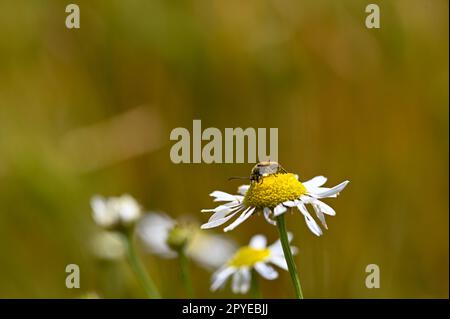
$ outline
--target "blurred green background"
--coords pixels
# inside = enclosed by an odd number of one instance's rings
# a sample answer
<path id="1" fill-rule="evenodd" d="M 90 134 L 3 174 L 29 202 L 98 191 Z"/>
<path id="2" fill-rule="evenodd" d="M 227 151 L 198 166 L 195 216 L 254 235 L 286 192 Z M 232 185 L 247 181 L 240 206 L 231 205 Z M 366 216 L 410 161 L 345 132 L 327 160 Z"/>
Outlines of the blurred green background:
<path id="1" fill-rule="evenodd" d="M 329 178 L 329 186 L 347 179 L 352 181 L 339 198 L 326 201 L 337 210 L 337 216 L 328 218 L 329 230 L 319 239 L 309 232 L 301 215 L 288 216 L 288 228 L 295 233 L 294 243 L 300 250 L 296 258 L 306 298 L 449 298 L 448 114 L 448 1 L 415 0 L 377 1 L 381 9 L 381 29 L 368 29 L 364 26 L 366 1 L 324 1 L 254 0 L 248 1 L 76 0 L 81 10 L 81 29 L 72 31 L 65 27 L 67 1 L 4 1 L 0 2 L 0 297 L 74 298 L 93 291 L 101 297 L 145 297 L 125 261 L 101 262 L 90 253 L 88 240 L 100 230 L 92 222 L 89 200 L 93 194 L 116 195 L 131 193 L 145 208 L 163 210 L 173 216 L 192 214 L 202 223 L 208 218 L 199 209 L 214 207 L 208 195 L 214 189 L 234 192 L 240 181 L 226 181 L 230 175 L 248 175 L 253 164 L 173 164 L 169 159 L 170 131 L 176 127 L 192 128 L 192 119 L 201 119 L 203 127 L 279 127 L 279 161 L 287 170 L 298 173 L 303 181 L 321 173 Z M 183 297 L 177 262 L 144 255 L 146 265 L 166 297 Z M 263 233 L 275 241 L 278 232 L 261 218 L 254 218 L 229 234 L 242 245 L 254 234 Z M 262 282 L 263 296 L 277 298 L 294 297 L 288 274 L 283 272 L 279 280 Z M 210 273 L 192 266 L 197 296 L 208 298 L 233 297 L 229 289 L 212 294 L 208 291 Z M 81 267 L 81 289 L 65 288 L 65 267 L 72 262 Z M 381 289 L 365 288 L 365 266 L 375 262 L 381 269 Z"/>

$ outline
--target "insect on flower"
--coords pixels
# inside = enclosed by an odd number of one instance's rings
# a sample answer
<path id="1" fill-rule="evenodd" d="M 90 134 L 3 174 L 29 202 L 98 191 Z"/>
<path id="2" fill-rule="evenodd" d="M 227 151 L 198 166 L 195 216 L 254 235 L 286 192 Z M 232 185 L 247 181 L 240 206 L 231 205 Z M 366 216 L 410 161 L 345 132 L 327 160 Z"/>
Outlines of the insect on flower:
<path id="1" fill-rule="evenodd" d="M 267 161 L 268 162 L 261 162 L 255 165 L 251 172 L 250 179 L 253 183 L 254 181 L 258 182 L 263 178 L 273 174 L 275 175 L 281 173 L 288 173 L 283 169 L 279 163 Z"/>
<path id="2" fill-rule="evenodd" d="M 336 197 L 348 185 L 347 180 L 332 188 L 323 187 L 327 179 L 321 175 L 302 183 L 298 180 L 298 176 L 285 170 L 276 162 L 260 162 L 253 168 L 250 177 L 251 185 L 243 185 L 238 188 L 238 195 L 234 195 L 220 191 L 215 191 L 210 194 L 216 202 L 226 202 L 213 209 L 205 209 L 201 211 L 213 213 L 208 222 L 200 226 L 205 229 L 217 227 L 232 219 L 235 215 L 240 214 L 230 225 L 224 228 L 224 232 L 232 230 L 257 212 L 262 212 L 266 220 L 273 225 L 277 225 L 273 218 L 285 213 L 290 208 L 296 208 L 302 214 L 309 229 L 317 236 L 322 235 L 322 230 L 306 208 L 306 204 L 310 204 L 323 227 L 327 229 L 325 215 L 335 215 L 335 210 L 320 199 Z"/>
<path id="3" fill-rule="evenodd" d="M 257 163 L 252 169 L 251 173 L 250 178 L 244 177 L 230 177 L 229 180 L 236 179 L 248 179 L 252 182 L 260 182 L 263 178 L 272 174 L 287 173 L 286 170 L 283 169 L 279 163 L 272 161 L 265 161 L 263 162 Z"/>

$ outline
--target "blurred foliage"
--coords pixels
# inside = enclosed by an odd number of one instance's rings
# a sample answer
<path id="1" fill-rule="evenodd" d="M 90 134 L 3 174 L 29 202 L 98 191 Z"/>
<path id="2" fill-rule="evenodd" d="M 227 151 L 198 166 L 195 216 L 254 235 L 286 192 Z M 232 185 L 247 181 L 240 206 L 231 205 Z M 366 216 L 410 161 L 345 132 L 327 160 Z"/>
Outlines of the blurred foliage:
<path id="1" fill-rule="evenodd" d="M 321 174 L 329 177 L 330 186 L 347 178 L 352 182 L 338 200 L 328 200 L 338 215 L 328 219 L 329 229 L 321 239 L 309 233 L 300 215 L 288 216 L 288 226 L 295 234 L 294 243 L 300 250 L 296 258 L 306 297 L 337 298 L 448 297 L 449 244 L 448 167 L 448 1 L 406 0 L 376 2 L 381 6 L 381 29 L 368 29 L 364 26 L 366 1 L 292 1 L 288 0 L 250 1 L 77 0 L 81 10 L 81 29 L 71 31 L 64 27 L 66 1 L 2 1 L 0 7 L 0 297 L 72 298 L 93 294 L 102 297 L 144 297 L 125 262 L 98 261 L 89 251 L 89 239 L 100 230 L 91 221 L 89 199 L 93 194 L 116 195 L 131 193 L 145 208 L 162 210 L 173 216 L 192 214 L 203 223 L 206 219 L 199 209 L 214 206 L 207 194 L 216 189 L 234 192 L 239 181 L 227 181 L 228 176 L 249 174 L 252 164 L 173 164 L 169 157 L 169 132 L 176 127 L 191 128 L 193 119 L 201 119 L 203 127 L 279 127 L 279 160 L 287 170 L 298 173 L 303 180 Z M 183 297 L 177 262 L 145 255 L 145 262 L 166 297 Z M 265 233 L 273 241 L 277 236 L 276 228 L 255 217 L 229 235 L 244 245 L 255 232 Z M 262 283 L 264 296 L 278 298 L 294 296 L 287 271 L 277 281 Z M 199 297 L 232 297 L 229 289 L 213 294 L 207 291 L 211 274 L 193 265 L 194 282 Z M 75 263 L 81 267 L 81 290 L 65 288 L 65 265 Z M 381 270 L 381 289 L 367 289 L 364 284 L 366 264 L 377 263 Z"/>

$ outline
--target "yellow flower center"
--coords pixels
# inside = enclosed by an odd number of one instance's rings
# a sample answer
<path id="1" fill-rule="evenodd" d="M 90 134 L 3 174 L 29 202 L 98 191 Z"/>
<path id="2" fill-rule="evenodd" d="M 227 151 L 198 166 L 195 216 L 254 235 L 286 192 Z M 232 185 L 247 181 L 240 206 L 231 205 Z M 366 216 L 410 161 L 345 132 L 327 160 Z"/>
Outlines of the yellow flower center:
<path id="1" fill-rule="evenodd" d="M 285 174 L 275 174 L 264 177 L 258 182 L 253 182 L 250 186 L 244 198 L 244 203 L 249 206 L 260 208 L 266 207 L 273 208 L 283 202 L 297 199 L 302 195 L 306 193 L 306 189 L 302 183 L 298 181 L 295 175 L 290 173 Z"/>
<path id="2" fill-rule="evenodd" d="M 257 263 L 265 260 L 269 257 L 270 253 L 270 249 L 259 249 L 253 248 L 249 246 L 246 246 L 239 249 L 228 262 L 229 266 L 237 267 L 252 266 Z"/>

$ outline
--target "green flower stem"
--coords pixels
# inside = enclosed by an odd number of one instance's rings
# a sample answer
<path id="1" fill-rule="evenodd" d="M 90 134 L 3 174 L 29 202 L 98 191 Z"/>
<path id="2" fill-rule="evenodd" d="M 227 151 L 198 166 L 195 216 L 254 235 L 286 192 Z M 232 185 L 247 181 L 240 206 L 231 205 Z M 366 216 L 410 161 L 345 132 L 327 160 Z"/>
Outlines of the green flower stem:
<path id="1" fill-rule="evenodd" d="M 296 268 L 296 265 L 291 251 L 286 229 L 285 223 L 284 214 L 276 217 L 279 234 L 284 254 L 288 267 L 292 282 L 294 286 L 297 299 L 304 299 L 303 295 L 301 285 Z"/>
<path id="2" fill-rule="evenodd" d="M 255 270 L 253 268 L 252 272 L 251 277 L 252 275 L 251 282 L 251 288 L 250 292 L 253 299 L 261 299 L 262 297 L 261 291 L 259 283 L 257 274 Z"/>
<path id="3" fill-rule="evenodd" d="M 135 246 L 133 242 L 133 236 L 131 231 L 125 234 L 125 239 L 127 248 L 128 258 L 129 263 L 133 271 L 140 282 L 146 293 L 149 298 L 154 299 L 161 298 L 161 297 L 153 281 L 146 271 L 138 256 Z"/>
<path id="4" fill-rule="evenodd" d="M 185 249 L 179 249 L 178 254 L 179 254 L 179 258 L 181 274 L 182 279 L 185 290 L 189 298 L 194 298 L 194 294 L 193 287 L 190 276 L 189 271 L 189 261 L 184 250 Z"/>

